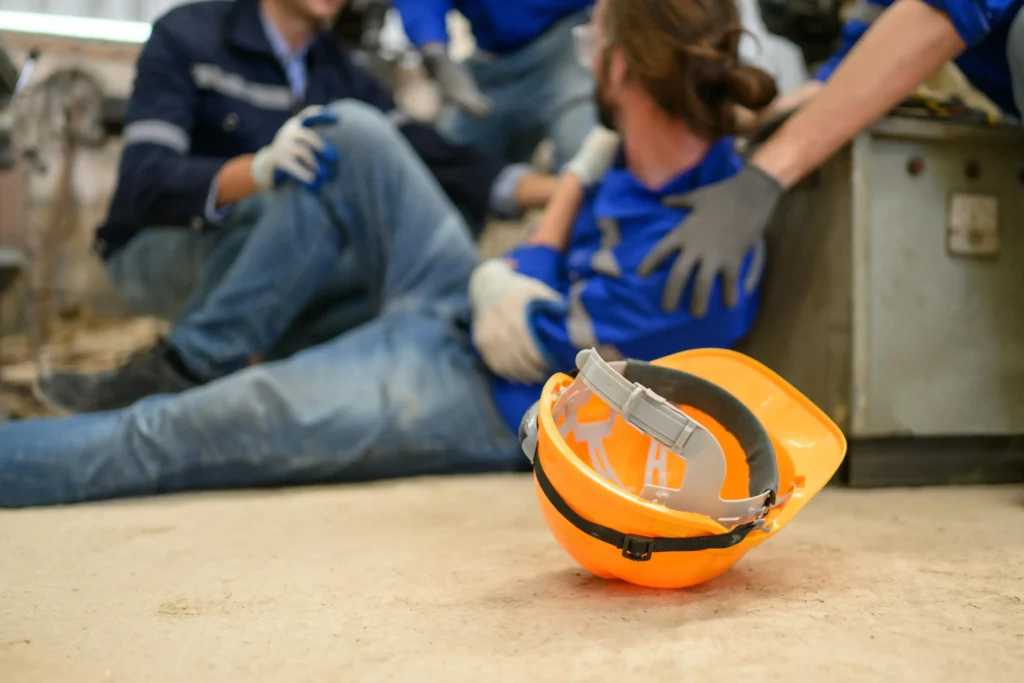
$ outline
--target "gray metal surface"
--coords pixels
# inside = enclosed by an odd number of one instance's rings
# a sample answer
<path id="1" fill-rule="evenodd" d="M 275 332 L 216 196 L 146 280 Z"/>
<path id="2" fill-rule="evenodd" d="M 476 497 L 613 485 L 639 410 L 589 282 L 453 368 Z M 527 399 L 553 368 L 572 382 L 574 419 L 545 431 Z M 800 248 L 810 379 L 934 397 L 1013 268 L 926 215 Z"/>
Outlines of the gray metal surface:
<path id="1" fill-rule="evenodd" d="M 879 123 L 786 197 L 771 229 L 771 262 L 762 317 L 743 349 L 780 372 L 830 414 L 851 437 L 1008 435 L 1024 434 L 1024 175 L 1024 133 L 1018 130 L 988 129 L 909 119 L 889 119 Z M 993 257 L 951 254 L 947 234 L 950 198 L 957 191 L 998 197 L 998 251 Z M 910 174 L 907 163 L 916 158 L 924 163 L 919 175 Z M 965 171 L 969 162 L 977 163 L 981 176 L 971 180 Z"/>
<path id="2" fill-rule="evenodd" d="M 844 430 L 848 430 L 851 410 L 852 285 L 850 153 L 848 148 L 787 194 L 780 205 L 768 233 L 768 272 L 764 283 L 761 314 L 749 338 L 739 346 L 740 350 L 760 360 L 784 377 L 817 404 Z"/>
<path id="3" fill-rule="evenodd" d="M 936 437 L 861 439 L 852 444 L 847 463 L 845 482 L 849 487 L 862 488 L 950 485 L 980 485 L 1024 482 L 1024 438 L 1011 436 L 975 436 L 971 437 Z"/>
<path id="4" fill-rule="evenodd" d="M 866 179 L 866 205 L 861 222 L 855 209 L 854 244 L 865 277 L 854 288 L 855 333 L 853 429 L 857 434 L 886 435 L 916 434 L 955 435 L 1024 433 L 1024 186 L 1017 174 L 1024 165 L 1024 135 L 1012 142 L 978 133 L 964 142 L 924 136 L 864 136 L 855 148 L 855 161 L 863 148 L 862 163 L 855 164 L 854 186 L 859 171 Z M 998 196 L 1000 250 L 994 258 L 952 256 L 947 249 L 946 229 L 951 192 L 983 193 Z M 915 177 L 907 173 L 908 160 L 917 157 L 925 163 L 922 173 Z M 969 180 L 964 170 L 971 161 L 980 165 L 981 178 Z"/>

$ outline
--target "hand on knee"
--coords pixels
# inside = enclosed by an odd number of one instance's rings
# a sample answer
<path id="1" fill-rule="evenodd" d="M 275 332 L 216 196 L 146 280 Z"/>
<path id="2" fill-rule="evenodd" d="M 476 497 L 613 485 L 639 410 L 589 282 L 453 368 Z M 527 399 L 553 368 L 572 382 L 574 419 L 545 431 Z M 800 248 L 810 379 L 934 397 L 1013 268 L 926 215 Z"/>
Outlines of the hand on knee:
<path id="1" fill-rule="evenodd" d="M 251 171 L 254 181 L 263 190 L 278 186 L 289 180 L 296 182 L 315 192 L 322 184 L 335 177 L 338 154 L 334 146 L 313 129 L 317 125 L 337 123 L 336 115 L 325 107 L 311 106 L 287 121 L 277 133 L 271 143 L 257 152 L 252 162 Z"/>

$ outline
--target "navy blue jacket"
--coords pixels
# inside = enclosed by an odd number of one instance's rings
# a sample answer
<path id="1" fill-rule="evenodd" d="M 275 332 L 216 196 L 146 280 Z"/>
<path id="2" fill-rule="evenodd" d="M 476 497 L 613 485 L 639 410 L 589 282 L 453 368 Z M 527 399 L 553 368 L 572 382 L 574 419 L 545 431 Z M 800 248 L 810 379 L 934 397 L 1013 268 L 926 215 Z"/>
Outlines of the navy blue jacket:
<path id="1" fill-rule="evenodd" d="M 284 69 L 273 52 L 261 22 L 257 0 L 215 0 L 176 7 L 154 23 L 151 34 L 138 59 L 136 80 L 126 113 L 124 144 L 117 185 L 106 222 L 97 231 L 96 249 L 106 259 L 145 227 L 210 228 L 205 211 L 211 184 L 223 164 L 233 157 L 254 152 L 271 142 L 277 130 L 304 106 L 351 98 L 371 104 L 389 115 L 456 205 L 465 211 L 471 221 L 481 221 L 489 209 L 492 188 L 506 164 L 470 148 L 448 144 L 433 128 L 410 121 L 371 76 L 355 65 L 338 39 L 326 31 L 318 36 L 307 52 L 308 77 L 304 101 L 295 101 Z"/>
<path id="2" fill-rule="evenodd" d="M 394 5 L 400 12 L 406 32 L 411 42 L 418 47 L 430 42 L 448 43 L 446 15 L 449 10 L 456 10 L 465 16 L 471 26 L 477 46 L 483 50 L 496 53 L 508 53 L 528 44 L 561 19 L 592 5 L 595 0 L 394 0 Z"/>

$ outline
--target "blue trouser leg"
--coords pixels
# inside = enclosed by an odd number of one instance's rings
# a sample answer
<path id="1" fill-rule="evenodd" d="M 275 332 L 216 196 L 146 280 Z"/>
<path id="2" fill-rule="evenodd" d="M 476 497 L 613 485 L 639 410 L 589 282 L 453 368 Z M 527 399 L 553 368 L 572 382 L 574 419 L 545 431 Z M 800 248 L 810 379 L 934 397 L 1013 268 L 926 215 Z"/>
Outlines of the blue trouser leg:
<path id="1" fill-rule="evenodd" d="M 344 235 L 322 229 L 320 250 L 356 249 L 383 311 L 377 318 L 332 340 L 285 360 L 251 367 L 177 396 L 154 396 L 121 411 L 64 418 L 29 421 L 0 426 L 0 507 L 43 505 L 184 490 L 347 481 L 396 476 L 514 469 L 522 457 L 515 437 L 499 417 L 490 396 L 486 372 L 473 351 L 461 319 L 468 310 L 466 285 L 477 258 L 463 221 L 406 143 L 377 112 L 361 104 L 336 104 L 341 124 L 324 132 L 345 154 L 343 162 L 352 165 L 320 199 L 332 202 L 344 226 Z M 303 209 L 307 220 L 318 220 L 317 198 L 295 191 L 288 210 Z M 316 288 L 303 271 L 280 283 L 292 292 Z M 328 259 L 306 254 L 303 263 L 321 276 L 330 270 Z M 245 263 L 244 253 L 231 270 Z M 232 271 L 223 284 L 231 287 Z M 265 299 L 258 287 L 252 294 Z"/>
<path id="2" fill-rule="evenodd" d="M 442 133 L 453 142 L 470 145 L 503 157 L 510 163 L 527 161 L 533 146 L 524 142 L 549 137 L 555 145 L 555 162 L 559 167 L 573 157 L 597 121 L 593 97 L 593 78 L 589 70 L 577 62 L 573 49 L 572 28 L 586 22 L 589 15 L 586 10 L 565 18 L 528 45 L 510 54 L 488 55 L 470 59 L 469 66 L 482 92 L 493 100 L 495 112 L 488 118 L 473 117 L 454 107 L 445 111 L 438 125 Z"/>
<path id="3" fill-rule="evenodd" d="M 464 333 L 453 326 L 447 315 L 426 308 L 392 311 L 332 341 L 301 352 L 286 360 L 258 365 L 180 395 L 151 397 L 121 411 L 62 418 L 26 421 L 0 426 L 0 507 L 48 505 L 189 490 L 292 485 L 418 475 L 513 470 L 522 457 L 516 438 L 496 413 L 483 372 Z"/>
<path id="4" fill-rule="evenodd" d="M 429 240 L 432 230 L 426 230 L 417 253 L 403 249 L 409 232 L 432 226 L 440 236 L 446 223 L 454 222 L 466 229 L 435 181 L 407 143 L 379 113 L 365 106 L 347 102 L 334 105 L 340 122 L 317 130 L 342 153 L 336 177 L 315 194 L 294 185 L 283 186 L 261 218 L 225 277 L 200 308 L 178 323 L 169 340 L 190 367 L 204 377 L 219 377 L 245 366 L 251 356 L 264 354 L 273 347 L 333 269 L 344 250 L 352 250 L 367 287 L 368 296 L 377 307 L 401 305 L 408 292 L 415 292 L 417 298 L 443 299 L 454 294 L 461 295 L 476 252 L 467 232 L 460 249 L 453 251 L 448 240 Z M 433 277 L 425 287 L 424 274 L 437 268 L 450 274 L 447 278 Z M 388 260 L 399 260 L 398 267 L 384 268 Z"/>

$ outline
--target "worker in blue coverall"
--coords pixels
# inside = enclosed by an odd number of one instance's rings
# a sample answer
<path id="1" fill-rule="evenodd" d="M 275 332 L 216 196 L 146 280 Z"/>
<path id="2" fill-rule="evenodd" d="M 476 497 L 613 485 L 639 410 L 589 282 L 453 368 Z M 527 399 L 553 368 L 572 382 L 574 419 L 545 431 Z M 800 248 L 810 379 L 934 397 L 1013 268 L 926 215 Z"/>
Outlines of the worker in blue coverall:
<path id="1" fill-rule="evenodd" d="M 516 163 L 527 160 L 542 139 L 549 138 L 554 146 L 556 167 L 560 167 L 576 154 L 584 138 L 596 122 L 592 96 L 593 79 L 589 71 L 574 59 L 572 29 L 587 22 L 592 0 L 394 0 L 411 43 L 420 50 L 426 67 L 450 103 L 439 123 L 440 131 L 452 142 L 471 145 Z M 449 58 L 446 16 L 450 10 L 459 10 L 469 22 L 477 45 L 475 54 L 458 64 Z"/>
<path id="2" fill-rule="evenodd" d="M 748 333 L 758 312 L 758 283 L 742 288 L 739 305 L 729 310 L 718 298 L 702 319 L 660 309 L 668 267 L 644 279 L 635 270 L 653 245 L 687 215 L 686 208 L 666 206 L 664 198 L 726 179 L 742 167 L 731 136 L 737 104 L 756 110 L 771 101 L 776 91 L 770 76 L 737 60 L 736 8 L 730 3 L 669 0 L 599 0 L 591 29 L 599 110 L 618 133 L 597 127 L 568 166 L 534 236 L 505 258 L 479 263 L 464 221 L 413 149 L 379 109 L 350 99 L 329 105 L 327 118 L 306 128 L 337 152 L 337 163 L 316 190 L 288 180 L 275 189 L 275 200 L 217 290 L 184 324 L 192 328 L 180 351 L 193 376 L 189 379 L 157 355 L 137 363 L 133 380 L 155 394 L 125 409 L 71 417 L 33 420 L 0 426 L 0 506 L 42 505 L 183 490 L 348 481 L 408 475 L 516 469 L 525 463 L 516 437 L 520 419 L 551 372 L 572 370 L 579 349 L 596 347 L 608 358 L 624 356 L 650 360 L 691 347 L 730 346 Z M 347 253 L 377 312 L 373 320 L 289 358 L 238 369 L 271 346 Z M 742 278 L 761 273 L 762 246 L 744 258 Z"/>
<path id="3" fill-rule="evenodd" d="M 319 25 L 339 11 L 345 0 L 241 0 L 203 2 L 176 8 L 157 21 L 137 63 L 137 75 L 128 108 L 118 183 L 106 222 L 98 230 L 96 245 L 117 292 L 135 311 L 175 321 L 183 312 L 198 307 L 231 266 L 257 223 L 275 200 L 269 189 L 276 176 L 289 173 L 314 187 L 321 180 L 309 170 L 309 147 L 303 144 L 303 126 L 295 125 L 274 144 L 285 123 L 317 120 L 325 114 L 305 108 L 349 97 L 380 109 L 398 128 L 452 200 L 464 210 L 472 225 L 481 225 L 488 211 L 515 217 L 522 209 L 543 205 L 556 180 L 536 175 L 525 166 L 508 166 L 497 157 L 448 143 L 431 128 L 409 120 L 372 78 L 353 63 L 337 39 Z M 347 268 L 343 263 L 273 354 L 279 356 L 327 338 L 373 315 Z M 70 409 L 76 406 L 59 386 L 50 401 Z"/>
<path id="4" fill-rule="evenodd" d="M 691 208 L 690 216 L 659 244 L 640 268 L 640 273 L 653 274 L 670 259 L 675 259 L 662 302 L 668 311 L 678 306 L 691 275 L 696 271 L 696 290 L 689 303 L 698 315 L 710 299 L 711 288 L 721 274 L 729 303 L 734 304 L 739 265 L 751 247 L 760 240 L 784 191 L 823 163 L 871 123 L 889 111 L 946 62 L 954 59 L 971 84 L 1019 121 L 1024 107 L 1024 0 L 861 0 L 844 32 L 842 50 L 817 75 L 828 81 L 818 94 L 764 143 L 736 177 L 676 199 Z"/>

